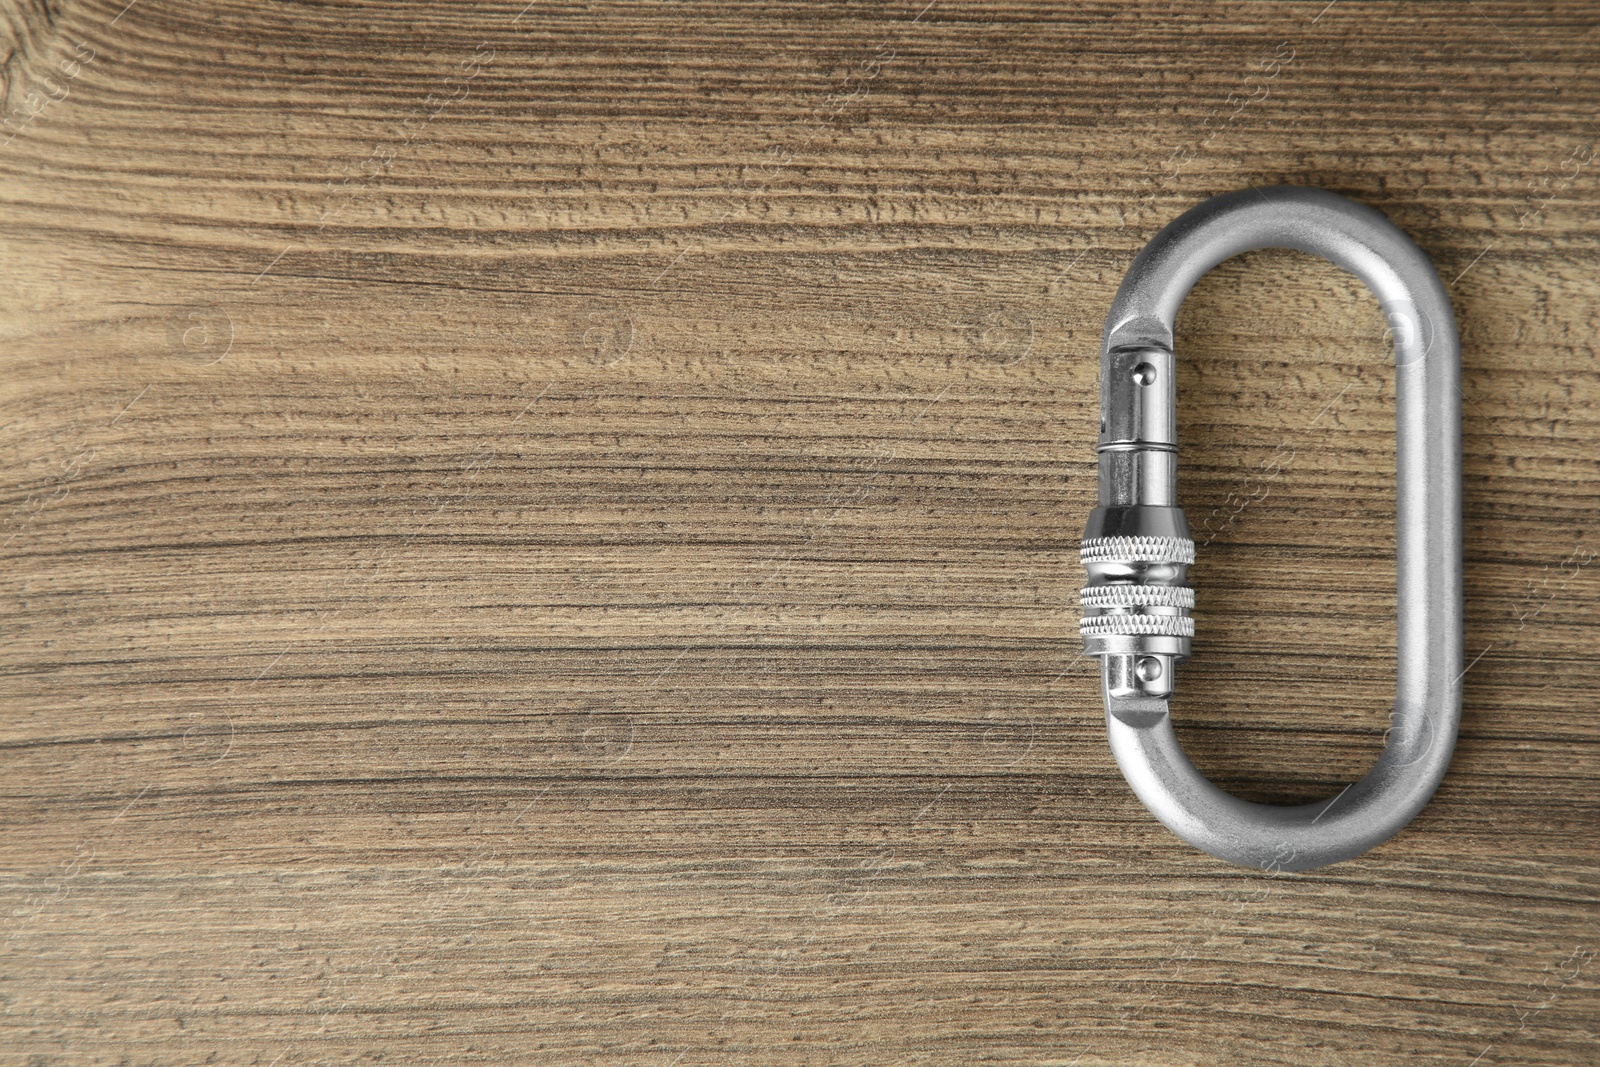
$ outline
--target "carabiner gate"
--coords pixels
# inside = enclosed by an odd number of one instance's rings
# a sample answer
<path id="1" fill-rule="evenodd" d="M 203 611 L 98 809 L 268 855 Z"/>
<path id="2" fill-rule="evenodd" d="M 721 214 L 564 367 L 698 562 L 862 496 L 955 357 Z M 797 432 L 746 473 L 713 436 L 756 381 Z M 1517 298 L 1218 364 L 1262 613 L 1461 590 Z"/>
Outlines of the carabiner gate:
<path id="1" fill-rule="evenodd" d="M 1448 767 L 1459 723 L 1462 667 L 1462 605 L 1459 345 L 1451 303 L 1428 257 L 1379 212 L 1326 190 L 1282 186 L 1236 192 L 1208 199 L 1166 226 L 1135 259 L 1110 308 L 1103 338 L 1098 503 L 1089 519 L 1080 554 L 1088 576 L 1081 627 L 1086 653 L 1100 658 L 1110 744 L 1122 772 L 1140 799 L 1171 831 L 1201 850 L 1239 865 L 1296 872 L 1354 857 L 1399 832 L 1430 799 Z M 1179 305 L 1201 276 L 1233 255 L 1270 246 L 1314 253 L 1355 274 L 1377 295 L 1395 336 L 1397 431 L 1397 694 L 1387 746 L 1369 774 L 1331 799 L 1289 808 L 1241 801 L 1217 788 L 1195 769 L 1176 740 L 1169 713 L 1175 665 L 1191 653 L 1194 595 L 1186 576 L 1196 550 L 1177 500 L 1173 327 Z"/>

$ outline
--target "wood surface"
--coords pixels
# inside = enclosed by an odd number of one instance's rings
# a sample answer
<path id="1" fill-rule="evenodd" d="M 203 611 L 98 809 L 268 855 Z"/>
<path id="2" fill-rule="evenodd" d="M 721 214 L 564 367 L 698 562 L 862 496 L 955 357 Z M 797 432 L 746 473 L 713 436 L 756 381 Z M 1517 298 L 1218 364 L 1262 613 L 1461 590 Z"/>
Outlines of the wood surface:
<path id="1" fill-rule="evenodd" d="M 1600 12 L 1594 4 L 742 4 L 308 3 L 6 0 L 0 150 L 0 1064 L 469 1064 L 1590 1065 L 1600 1062 L 1599 384 L 1594 338 L 1600 333 Z M 1360 858 L 1300 876 L 1228 867 L 1174 839 L 1131 796 L 1107 750 L 1094 665 L 1078 655 L 1076 543 L 1093 500 L 1099 327 L 1129 260 L 1162 224 L 1212 193 L 1285 182 L 1329 187 L 1382 209 L 1433 257 L 1457 307 L 1463 346 L 1468 670 L 1462 732 L 1451 774 L 1403 834 Z M 1352 277 L 1301 253 L 1259 252 L 1226 264 L 1199 284 L 1179 320 L 1181 491 L 1200 546 L 1196 653 L 1179 678 L 1180 736 L 1203 771 L 1242 797 L 1285 802 L 1332 796 L 1380 751 L 1393 689 L 1393 379 L 1378 305 Z"/>

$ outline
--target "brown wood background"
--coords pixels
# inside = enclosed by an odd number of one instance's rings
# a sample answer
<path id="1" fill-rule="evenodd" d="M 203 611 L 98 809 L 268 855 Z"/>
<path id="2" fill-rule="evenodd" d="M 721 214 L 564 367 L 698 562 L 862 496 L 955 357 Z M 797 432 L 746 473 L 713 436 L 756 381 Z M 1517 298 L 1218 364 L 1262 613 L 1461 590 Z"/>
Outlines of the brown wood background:
<path id="1" fill-rule="evenodd" d="M 1593 4 L 891 5 L 9 2 L 4 4 L 0 344 L 0 1064 L 1153 1064 L 1594 1064 L 1600 1057 L 1600 725 L 1597 721 L 1600 252 L 1600 10 Z M 1210 194 L 1277 181 L 1326 186 L 1382 208 L 1433 256 L 1456 301 L 1464 344 L 1468 660 L 1464 728 L 1450 778 L 1407 832 L 1356 861 L 1279 878 L 1225 866 L 1173 839 L 1130 796 L 1106 748 L 1094 670 L 1076 651 L 1077 539 L 1093 499 L 1097 347 L 1102 314 L 1131 257 L 1163 223 Z M 1351 278 L 1302 254 L 1257 253 L 1208 276 L 1180 320 L 1183 495 L 1201 547 L 1197 653 L 1180 678 L 1181 733 L 1201 768 L 1241 796 L 1282 801 L 1332 795 L 1379 752 L 1393 683 L 1392 382 L 1377 303 Z"/>

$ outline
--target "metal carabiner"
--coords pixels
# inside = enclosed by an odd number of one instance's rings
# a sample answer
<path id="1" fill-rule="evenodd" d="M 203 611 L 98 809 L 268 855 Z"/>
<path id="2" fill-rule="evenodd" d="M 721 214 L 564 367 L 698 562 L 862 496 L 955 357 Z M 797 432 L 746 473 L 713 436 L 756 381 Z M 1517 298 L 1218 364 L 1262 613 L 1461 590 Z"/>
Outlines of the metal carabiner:
<path id="1" fill-rule="evenodd" d="M 1428 803 L 1447 769 L 1457 735 L 1463 670 L 1459 345 L 1451 303 L 1428 256 L 1379 212 L 1326 190 L 1284 186 L 1214 196 L 1162 229 L 1133 262 L 1112 303 L 1103 337 L 1098 505 L 1089 518 L 1080 554 L 1089 579 L 1082 594 L 1084 651 L 1100 659 L 1109 738 L 1117 763 L 1139 799 L 1173 832 L 1202 851 L 1237 864 L 1271 870 L 1301 871 L 1356 856 L 1396 834 Z M 1196 550 L 1177 500 L 1173 326 L 1179 306 L 1200 276 L 1236 254 L 1265 247 L 1286 247 L 1316 254 L 1357 275 L 1378 297 L 1394 335 L 1397 388 L 1397 691 L 1387 746 L 1369 774 L 1331 799 L 1289 808 L 1242 801 L 1215 787 L 1194 767 L 1176 740 L 1169 713 L 1174 666 L 1190 654 L 1194 595 L 1186 580 Z"/>

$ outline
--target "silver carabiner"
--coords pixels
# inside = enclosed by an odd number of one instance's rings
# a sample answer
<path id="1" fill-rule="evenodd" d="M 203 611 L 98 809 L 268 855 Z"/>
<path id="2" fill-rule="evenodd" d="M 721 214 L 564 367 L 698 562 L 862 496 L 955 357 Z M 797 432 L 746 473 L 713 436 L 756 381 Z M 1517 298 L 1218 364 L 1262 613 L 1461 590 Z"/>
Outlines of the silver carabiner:
<path id="1" fill-rule="evenodd" d="M 1100 658 L 1110 746 L 1133 791 L 1165 826 L 1195 847 L 1233 863 L 1271 870 L 1301 871 L 1356 856 L 1399 832 L 1431 798 L 1446 771 L 1457 735 L 1463 670 L 1459 346 L 1452 306 L 1430 260 L 1407 236 L 1377 211 L 1325 190 L 1284 186 L 1214 196 L 1162 229 L 1134 260 L 1111 305 L 1103 338 L 1098 504 L 1089 518 L 1080 554 L 1088 576 L 1081 627 L 1086 653 Z M 1397 691 L 1387 746 L 1369 774 L 1331 799 L 1289 808 L 1242 801 L 1215 787 L 1194 767 L 1176 740 L 1169 713 L 1174 666 L 1191 652 L 1194 595 L 1186 576 L 1196 550 L 1177 500 L 1173 325 L 1180 304 L 1201 276 L 1231 256 L 1269 246 L 1316 253 L 1357 276 L 1376 294 L 1394 332 L 1397 422 Z"/>

